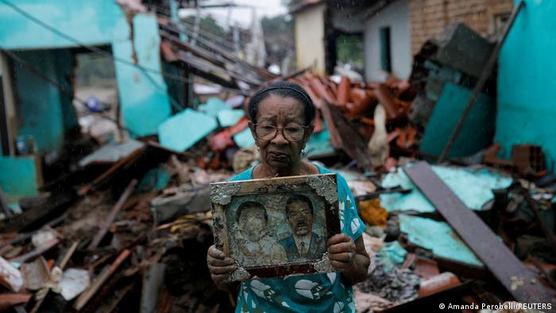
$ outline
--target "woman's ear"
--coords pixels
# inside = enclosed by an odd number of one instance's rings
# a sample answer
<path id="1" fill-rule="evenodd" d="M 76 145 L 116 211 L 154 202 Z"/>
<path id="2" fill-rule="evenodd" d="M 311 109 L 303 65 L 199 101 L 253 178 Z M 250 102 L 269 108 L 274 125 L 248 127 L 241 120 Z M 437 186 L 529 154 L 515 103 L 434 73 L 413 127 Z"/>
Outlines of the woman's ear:
<path id="1" fill-rule="evenodd" d="M 253 137 L 255 141 L 256 143 L 258 139 L 257 138 L 255 132 L 255 124 L 250 121 L 248 122 L 248 126 Z"/>
<path id="2" fill-rule="evenodd" d="M 305 130 L 304 137 L 304 142 L 307 143 L 314 130 L 314 124 L 313 122 L 309 124 Z"/>

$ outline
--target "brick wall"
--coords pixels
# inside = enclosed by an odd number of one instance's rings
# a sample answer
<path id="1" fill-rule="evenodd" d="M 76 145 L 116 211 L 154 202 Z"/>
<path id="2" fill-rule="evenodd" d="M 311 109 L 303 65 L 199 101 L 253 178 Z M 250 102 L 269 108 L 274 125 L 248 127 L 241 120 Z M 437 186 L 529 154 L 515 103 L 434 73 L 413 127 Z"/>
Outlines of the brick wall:
<path id="1" fill-rule="evenodd" d="M 428 39 L 434 37 L 443 31 L 446 26 L 452 23 L 459 22 L 463 22 L 484 36 L 490 36 L 495 33 L 500 24 L 498 16 L 511 13 L 513 0 L 410 0 L 411 38 L 411 45 L 413 54 L 417 53 L 424 42 Z"/>

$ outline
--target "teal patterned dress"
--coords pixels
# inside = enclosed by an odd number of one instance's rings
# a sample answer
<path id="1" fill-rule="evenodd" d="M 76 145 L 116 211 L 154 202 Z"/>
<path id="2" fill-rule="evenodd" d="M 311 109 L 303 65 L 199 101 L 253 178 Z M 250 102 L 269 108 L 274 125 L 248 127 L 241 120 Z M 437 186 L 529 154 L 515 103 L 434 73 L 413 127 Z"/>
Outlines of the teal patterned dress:
<path id="1" fill-rule="evenodd" d="M 240 288 L 235 312 L 332 312 L 336 313 L 343 312 L 355 312 L 352 287 L 345 281 L 340 273 L 323 273 L 319 274 L 295 275 L 275 278 L 253 279 L 242 282 Z M 341 230 L 355 241 L 361 236 L 365 229 L 365 225 L 359 217 L 353 196 L 344 178 L 337 173 L 337 182 Z M 232 181 L 252 179 L 253 167 L 231 178 Z M 321 174 L 334 173 L 330 170 L 315 164 Z"/>

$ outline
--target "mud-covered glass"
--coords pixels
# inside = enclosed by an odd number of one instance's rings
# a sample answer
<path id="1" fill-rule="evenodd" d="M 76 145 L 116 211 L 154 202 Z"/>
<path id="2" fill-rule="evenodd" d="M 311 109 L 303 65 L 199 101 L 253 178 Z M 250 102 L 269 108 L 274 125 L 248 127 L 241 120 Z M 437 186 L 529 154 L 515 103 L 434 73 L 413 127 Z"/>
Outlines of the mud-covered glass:
<path id="1" fill-rule="evenodd" d="M 255 134 L 258 139 L 265 140 L 271 140 L 277 136 L 278 130 L 281 130 L 283 137 L 287 140 L 291 142 L 295 142 L 303 140 L 306 130 L 309 126 L 304 126 L 296 123 L 292 123 L 288 124 L 284 127 L 278 127 L 274 125 L 266 123 L 259 123 L 255 125 Z"/>

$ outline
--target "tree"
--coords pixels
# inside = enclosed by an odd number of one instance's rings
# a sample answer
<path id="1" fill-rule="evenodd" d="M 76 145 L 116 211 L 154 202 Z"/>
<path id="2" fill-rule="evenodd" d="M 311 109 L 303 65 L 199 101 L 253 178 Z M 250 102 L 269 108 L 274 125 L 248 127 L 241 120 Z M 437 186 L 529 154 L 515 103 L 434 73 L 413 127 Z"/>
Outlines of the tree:
<path id="1" fill-rule="evenodd" d="M 209 14 L 200 18 L 199 25 L 199 32 L 201 33 L 206 32 L 215 35 L 219 37 L 225 37 L 227 33 L 226 32 L 223 27 L 219 25 L 217 21 Z M 195 15 L 191 15 L 184 18 L 185 22 L 193 31 L 193 26 L 195 23 Z"/>

